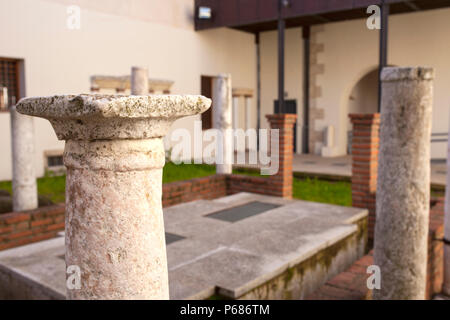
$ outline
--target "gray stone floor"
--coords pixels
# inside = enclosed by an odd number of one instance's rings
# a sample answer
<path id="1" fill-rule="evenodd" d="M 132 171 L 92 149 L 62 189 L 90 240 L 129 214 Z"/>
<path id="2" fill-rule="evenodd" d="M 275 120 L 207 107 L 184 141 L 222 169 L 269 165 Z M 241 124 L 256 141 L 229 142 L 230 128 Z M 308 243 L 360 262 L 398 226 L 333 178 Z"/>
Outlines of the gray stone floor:
<path id="1" fill-rule="evenodd" d="M 331 157 L 322 157 L 317 155 L 305 154 L 295 154 L 293 161 L 293 171 L 296 172 L 323 175 L 350 177 L 351 175 L 351 156 Z M 446 186 L 446 181 L 447 167 L 445 161 L 431 161 L 431 183 L 442 186 Z M 237 165 L 237 167 L 250 167 L 254 168 L 258 166 L 254 165 Z"/>
<path id="2" fill-rule="evenodd" d="M 366 210 L 264 196 L 246 193 L 241 193 L 214 200 L 203 200 L 182 204 L 164 209 L 168 261 L 171 299 L 205 299 L 216 293 L 232 298 L 237 298 L 257 287 L 322 250 L 356 233 L 358 228 L 354 223 L 367 216 Z M 0 252 L 0 299 L 5 290 L 2 286 L 9 286 L 8 290 L 22 290 L 19 294 L 24 298 L 63 298 L 65 291 L 64 237 L 60 237 L 38 243 Z M 353 261 L 343 261 L 349 258 L 340 258 L 339 262 L 342 268 Z M 238 215 L 235 219 L 223 218 L 225 213 Z M 238 207 L 247 204 L 245 211 L 252 214 L 244 214 Z M 20 277 L 20 284 L 7 282 Z M 28 288 L 23 290 L 25 280 Z M 247 205 L 256 201 L 257 205 Z M 227 210 L 220 214 L 216 213 L 222 210 Z"/>

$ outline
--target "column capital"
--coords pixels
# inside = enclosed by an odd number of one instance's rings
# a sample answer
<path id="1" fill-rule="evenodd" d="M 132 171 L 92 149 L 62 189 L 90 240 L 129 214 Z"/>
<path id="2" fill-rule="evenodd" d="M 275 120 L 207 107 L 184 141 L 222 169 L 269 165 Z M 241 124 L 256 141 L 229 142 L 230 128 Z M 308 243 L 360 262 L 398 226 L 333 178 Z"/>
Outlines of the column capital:
<path id="1" fill-rule="evenodd" d="M 200 95 L 163 95 L 135 96 L 88 94 L 80 95 L 66 95 L 45 97 L 27 98 L 21 100 L 17 106 L 17 111 L 23 114 L 44 118 L 50 120 L 59 140 L 105 140 L 128 139 L 144 139 L 160 137 L 164 136 L 173 122 L 182 117 L 194 115 L 204 112 L 211 106 L 211 100 Z"/>

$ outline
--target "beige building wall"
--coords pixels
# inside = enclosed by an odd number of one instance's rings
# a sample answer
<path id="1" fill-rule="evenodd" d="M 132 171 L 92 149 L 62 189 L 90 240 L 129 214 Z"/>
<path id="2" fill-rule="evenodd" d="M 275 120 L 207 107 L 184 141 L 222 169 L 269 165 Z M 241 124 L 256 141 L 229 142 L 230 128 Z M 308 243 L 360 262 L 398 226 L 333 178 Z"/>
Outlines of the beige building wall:
<path id="1" fill-rule="evenodd" d="M 325 49 L 322 55 L 325 66 L 325 75 L 321 78 L 322 96 L 319 103 L 326 109 L 323 127 L 328 123 L 335 123 L 339 152 L 344 155 L 347 143 L 347 130 L 349 130 L 347 117 L 351 92 L 358 81 L 371 71 L 377 68 L 378 58 L 378 31 L 368 30 L 365 26 L 365 20 L 356 20 L 339 23 L 326 24 L 322 36 Z M 450 50 L 450 9 L 443 9 L 409 14 L 391 16 L 389 22 L 388 64 L 399 66 L 416 66 L 420 65 L 434 67 L 436 71 L 433 113 L 433 133 L 448 132 L 448 112 L 450 104 L 450 95 L 448 89 L 450 85 L 450 61 L 447 57 Z M 432 143 L 432 158 L 445 158 L 446 143 Z"/>
<path id="2" fill-rule="evenodd" d="M 148 67 L 150 77 L 173 80 L 172 94 L 200 94 L 200 75 L 232 74 L 233 87 L 256 89 L 256 75 L 255 47 L 253 35 L 225 28 L 198 32 L 193 29 L 193 0 L 160 1 L 156 0 L 5 0 L 0 2 L 0 57 L 24 58 L 26 95 L 33 96 L 90 92 L 90 75 L 129 75 L 131 66 L 135 65 Z M 347 114 L 358 108 L 358 103 L 374 93 L 367 87 L 370 80 L 359 82 L 378 66 L 378 31 L 366 29 L 366 19 L 360 19 L 312 27 L 312 67 L 311 110 L 312 136 L 315 141 L 312 151 L 320 154 L 325 127 L 332 125 L 335 129 L 335 155 L 347 154 L 347 132 L 351 130 Z M 450 23 L 450 9 L 390 16 L 389 53 L 389 65 L 427 65 L 436 68 L 433 120 L 433 133 L 448 132 L 450 71 Z M 286 99 L 297 99 L 298 120 L 297 127 L 297 152 L 301 152 L 303 113 L 303 45 L 301 28 L 293 28 L 286 31 Z M 263 128 L 269 128 L 264 114 L 273 113 L 274 102 L 277 98 L 277 32 L 272 31 L 261 33 L 261 123 Z M 44 175 L 44 151 L 63 150 L 63 143 L 58 141 L 47 121 L 36 119 L 36 168 L 39 175 Z M 2 156 L 0 160 L 0 180 L 11 179 L 11 161 L 9 115 L 0 112 L 0 128 Z M 81 6 L 81 30 L 67 29 L 67 6 L 73 4 Z M 446 143 L 432 143 L 432 158 L 446 157 Z M 186 128 L 193 132 L 194 118 L 177 121 L 173 128 Z M 244 127 L 244 100 L 240 99 L 240 126 Z M 256 127 L 256 99 L 252 99 L 253 118 L 251 123 Z M 356 92 L 357 101 L 351 99 Z"/>
<path id="3" fill-rule="evenodd" d="M 69 30 L 66 26 L 68 1 L 58 0 L 6 0 L 0 2 L 0 38 L 2 42 L 0 49 L 0 56 L 25 59 L 25 80 L 27 96 L 42 96 L 46 95 L 88 93 L 90 89 L 90 75 L 128 75 L 133 65 L 148 67 L 150 77 L 173 80 L 172 94 L 200 94 L 200 76 L 231 73 L 234 86 L 255 89 L 256 76 L 255 48 L 253 35 L 229 29 L 221 29 L 198 32 L 194 31 L 192 16 L 193 12 L 193 1 L 184 0 L 162 1 L 130 1 L 132 5 L 128 6 L 129 1 L 69 1 L 81 6 L 81 30 Z M 44 175 L 44 150 L 63 150 L 63 142 L 58 142 L 48 121 L 37 119 L 35 123 L 36 139 L 36 167 L 38 175 Z M 9 114 L 0 112 L 0 130 L 2 154 L 0 162 L 0 180 L 11 179 L 11 167 Z M 177 121 L 172 128 L 184 127 L 192 130 L 196 116 L 191 118 Z M 177 18 L 186 15 L 190 22 Z"/>
<path id="4" fill-rule="evenodd" d="M 285 41 L 285 100 L 297 100 L 297 112 L 298 116 L 297 127 L 297 152 L 301 152 L 302 144 L 302 140 L 301 136 L 303 120 L 303 67 L 303 47 L 302 32 L 301 28 L 291 28 L 286 30 Z M 277 40 L 277 31 L 262 32 L 260 37 L 261 67 L 261 127 L 266 129 L 270 128 L 265 115 L 274 113 L 274 101 L 278 99 L 278 74 L 277 61 L 278 57 Z"/>
<path id="5" fill-rule="evenodd" d="M 378 67 L 379 41 L 379 31 L 366 29 L 366 19 L 361 19 L 321 25 L 313 27 L 311 71 L 314 77 L 311 86 L 311 110 L 314 129 L 319 132 L 319 137 L 323 142 L 323 135 L 327 126 L 332 125 L 335 129 L 335 139 L 336 155 L 345 155 L 347 150 L 347 132 L 352 129 L 348 119 L 349 112 L 368 112 L 373 109 L 376 89 L 371 89 L 369 85 L 373 79 L 363 79 Z M 430 11 L 390 16 L 388 61 L 389 65 L 406 66 L 414 66 L 421 65 L 434 67 L 436 71 L 433 116 L 433 133 L 448 133 L 448 120 L 450 103 L 450 61 L 449 57 L 450 47 L 450 8 Z M 286 83 L 287 99 L 297 99 L 299 130 L 303 122 L 302 105 L 302 49 L 301 28 L 287 29 L 286 40 Z M 262 115 L 273 111 L 273 102 L 277 97 L 277 33 L 273 31 L 261 34 L 262 106 Z M 432 158 L 446 158 L 446 142 L 432 144 Z M 314 153 L 320 154 L 322 143 L 317 142 L 312 149 Z M 263 126 L 267 127 L 266 119 L 262 119 Z M 298 143 L 297 152 L 301 150 Z M 353 99 L 356 94 L 357 102 Z M 298 133 L 300 137 L 301 129 Z"/>

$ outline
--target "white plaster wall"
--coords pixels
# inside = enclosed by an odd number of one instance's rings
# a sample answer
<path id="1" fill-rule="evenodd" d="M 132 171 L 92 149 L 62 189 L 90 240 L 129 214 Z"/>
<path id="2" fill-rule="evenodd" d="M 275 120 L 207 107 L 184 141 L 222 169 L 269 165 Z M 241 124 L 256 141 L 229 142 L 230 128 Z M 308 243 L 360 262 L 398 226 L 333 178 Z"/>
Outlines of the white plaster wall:
<path id="1" fill-rule="evenodd" d="M 187 28 L 184 23 L 171 25 L 173 20 L 159 17 L 160 11 L 149 11 L 149 16 L 156 16 L 154 23 L 149 19 L 139 19 L 131 14 L 122 15 L 120 10 L 104 13 L 98 5 L 93 8 L 91 2 L 81 1 L 70 3 L 81 5 L 81 30 L 72 30 L 66 29 L 67 12 L 67 1 L 59 0 L 1 0 L 0 5 L 0 38 L 5 45 L 0 46 L 0 57 L 24 58 L 26 92 L 26 96 L 37 96 L 89 92 L 90 86 L 89 77 L 94 74 L 115 75 L 130 74 L 131 65 L 139 65 L 148 67 L 150 77 L 174 80 L 173 94 L 200 94 L 200 75 L 215 75 L 221 73 L 231 73 L 234 87 L 256 88 L 256 67 L 254 37 L 250 34 L 228 29 L 218 29 L 209 31 L 195 32 L 191 21 L 191 28 Z M 63 144 L 57 141 L 49 124 L 43 120 L 36 120 L 36 169 L 39 176 L 44 173 L 43 150 L 63 149 Z M 10 138 L 9 127 L 3 124 L 9 121 L 7 114 L 0 114 L 0 147 L 4 150 L 0 162 L 0 180 L 11 179 Z M 193 10 L 193 1 L 170 0 L 162 7 L 160 1 L 152 3 L 166 15 L 172 8 L 173 4 L 185 6 L 179 11 L 188 12 Z M 176 122 L 172 128 L 183 127 L 192 130 L 194 117 Z M 115 5 L 129 2 L 113 0 Z M 140 10 L 133 10 L 134 14 Z M 106 6 L 105 1 L 100 1 Z"/>
<path id="2" fill-rule="evenodd" d="M 329 24 L 325 25 L 325 31 L 320 36 L 325 44 L 325 50 L 322 56 L 325 66 L 325 75 L 320 78 L 323 95 L 319 103 L 326 108 L 324 120 L 321 124 L 324 129 L 327 123 L 335 125 L 339 152 L 344 155 L 347 142 L 348 106 L 348 98 L 353 87 L 362 77 L 376 67 L 378 60 L 378 32 L 369 30 L 365 27 L 365 20 L 358 20 Z M 450 9 L 443 9 L 416 13 L 391 16 L 389 22 L 388 64 L 400 66 L 416 66 L 420 65 L 434 67 L 436 71 L 433 113 L 433 132 L 448 132 L 448 112 L 450 104 L 450 95 L 448 89 L 450 85 L 450 60 L 448 56 L 450 49 Z M 446 148 L 444 143 L 432 145 L 432 158 L 445 158 Z"/>
<path id="3" fill-rule="evenodd" d="M 292 28 L 286 30 L 285 39 L 285 93 L 287 93 L 285 99 L 290 100 L 292 99 L 297 100 L 297 153 L 301 153 L 302 143 L 303 104 L 303 49 L 302 28 Z M 278 69 L 277 61 L 278 57 L 277 44 L 277 31 L 263 32 L 260 37 L 261 61 L 261 128 L 270 128 L 265 115 L 274 113 L 274 101 L 278 99 Z"/>

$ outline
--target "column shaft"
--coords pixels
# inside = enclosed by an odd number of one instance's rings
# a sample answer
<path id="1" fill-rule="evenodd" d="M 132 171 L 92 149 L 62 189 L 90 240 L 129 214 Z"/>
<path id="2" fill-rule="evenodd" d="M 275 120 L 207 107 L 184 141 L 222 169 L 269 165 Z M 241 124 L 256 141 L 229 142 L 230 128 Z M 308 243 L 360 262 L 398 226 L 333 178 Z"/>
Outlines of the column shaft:
<path id="1" fill-rule="evenodd" d="M 68 299 L 169 299 L 165 238 L 161 197 L 162 168 L 164 164 L 164 149 L 162 139 L 154 139 L 127 141 L 121 140 L 85 141 L 67 141 L 64 158 L 67 169 L 66 196 L 66 266 L 77 265 L 82 271 L 81 290 L 67 290 Z"/>
<path id="2" fill-rule="evenodd" d="M 213 91 L 214 89 L 213 98 L 213 106 L 214 104 L 213 115 L 214 123 L 213 127 L 221 132 L 223 139 L 218 145 L 217 152 L 221 153 L 221 156 L 215 158 L 222 163 L 216 163 L 216 173 L 221 174 L 232 174 L 233 148 L 232 115 L 232 95 L 231 76 L 226 74 L 222 74 L 214 79 Z"/>
<path id="3" fill-rule="evenodd" d="M 136 67 L 132 67 L 131 76 L 131 94 L 134 95 L 146 95 L 149 93 L 149 89 L 148 70 L 145 68 Z"/>
<path id="4" fill-rule="evenodd" d="M 245 129 L 247 130 L 251 128 L 251 97 L 247 96 L 245 97 L 246 105 L 246 127 Z"/>
<path id="5" fill-rule="evenodd" d="M 380 150 L 376 206 L 377 218 L 375 229 L 375 242 L 374 263 L 381 268 L 381 289 L 373 292 L 374 299 L 425 299 L 430 197 L 430 152 L 433 70 L 425 68 L 385 68 L 382 73 L 382 103 L 380 135 Z"/>
<path id="6" fill-rule="evenodd" d="M 34 122 L 33 118 L 17 112 L 14 105 L 11 109 L 11 129 L 13 181 L 12 179 L 13 191 L 13 209 L 15 212 L 35 209 L 38 207 L 38 202 L 36 178 L 34 163 L 35 163 L 34 134 Z"/>

